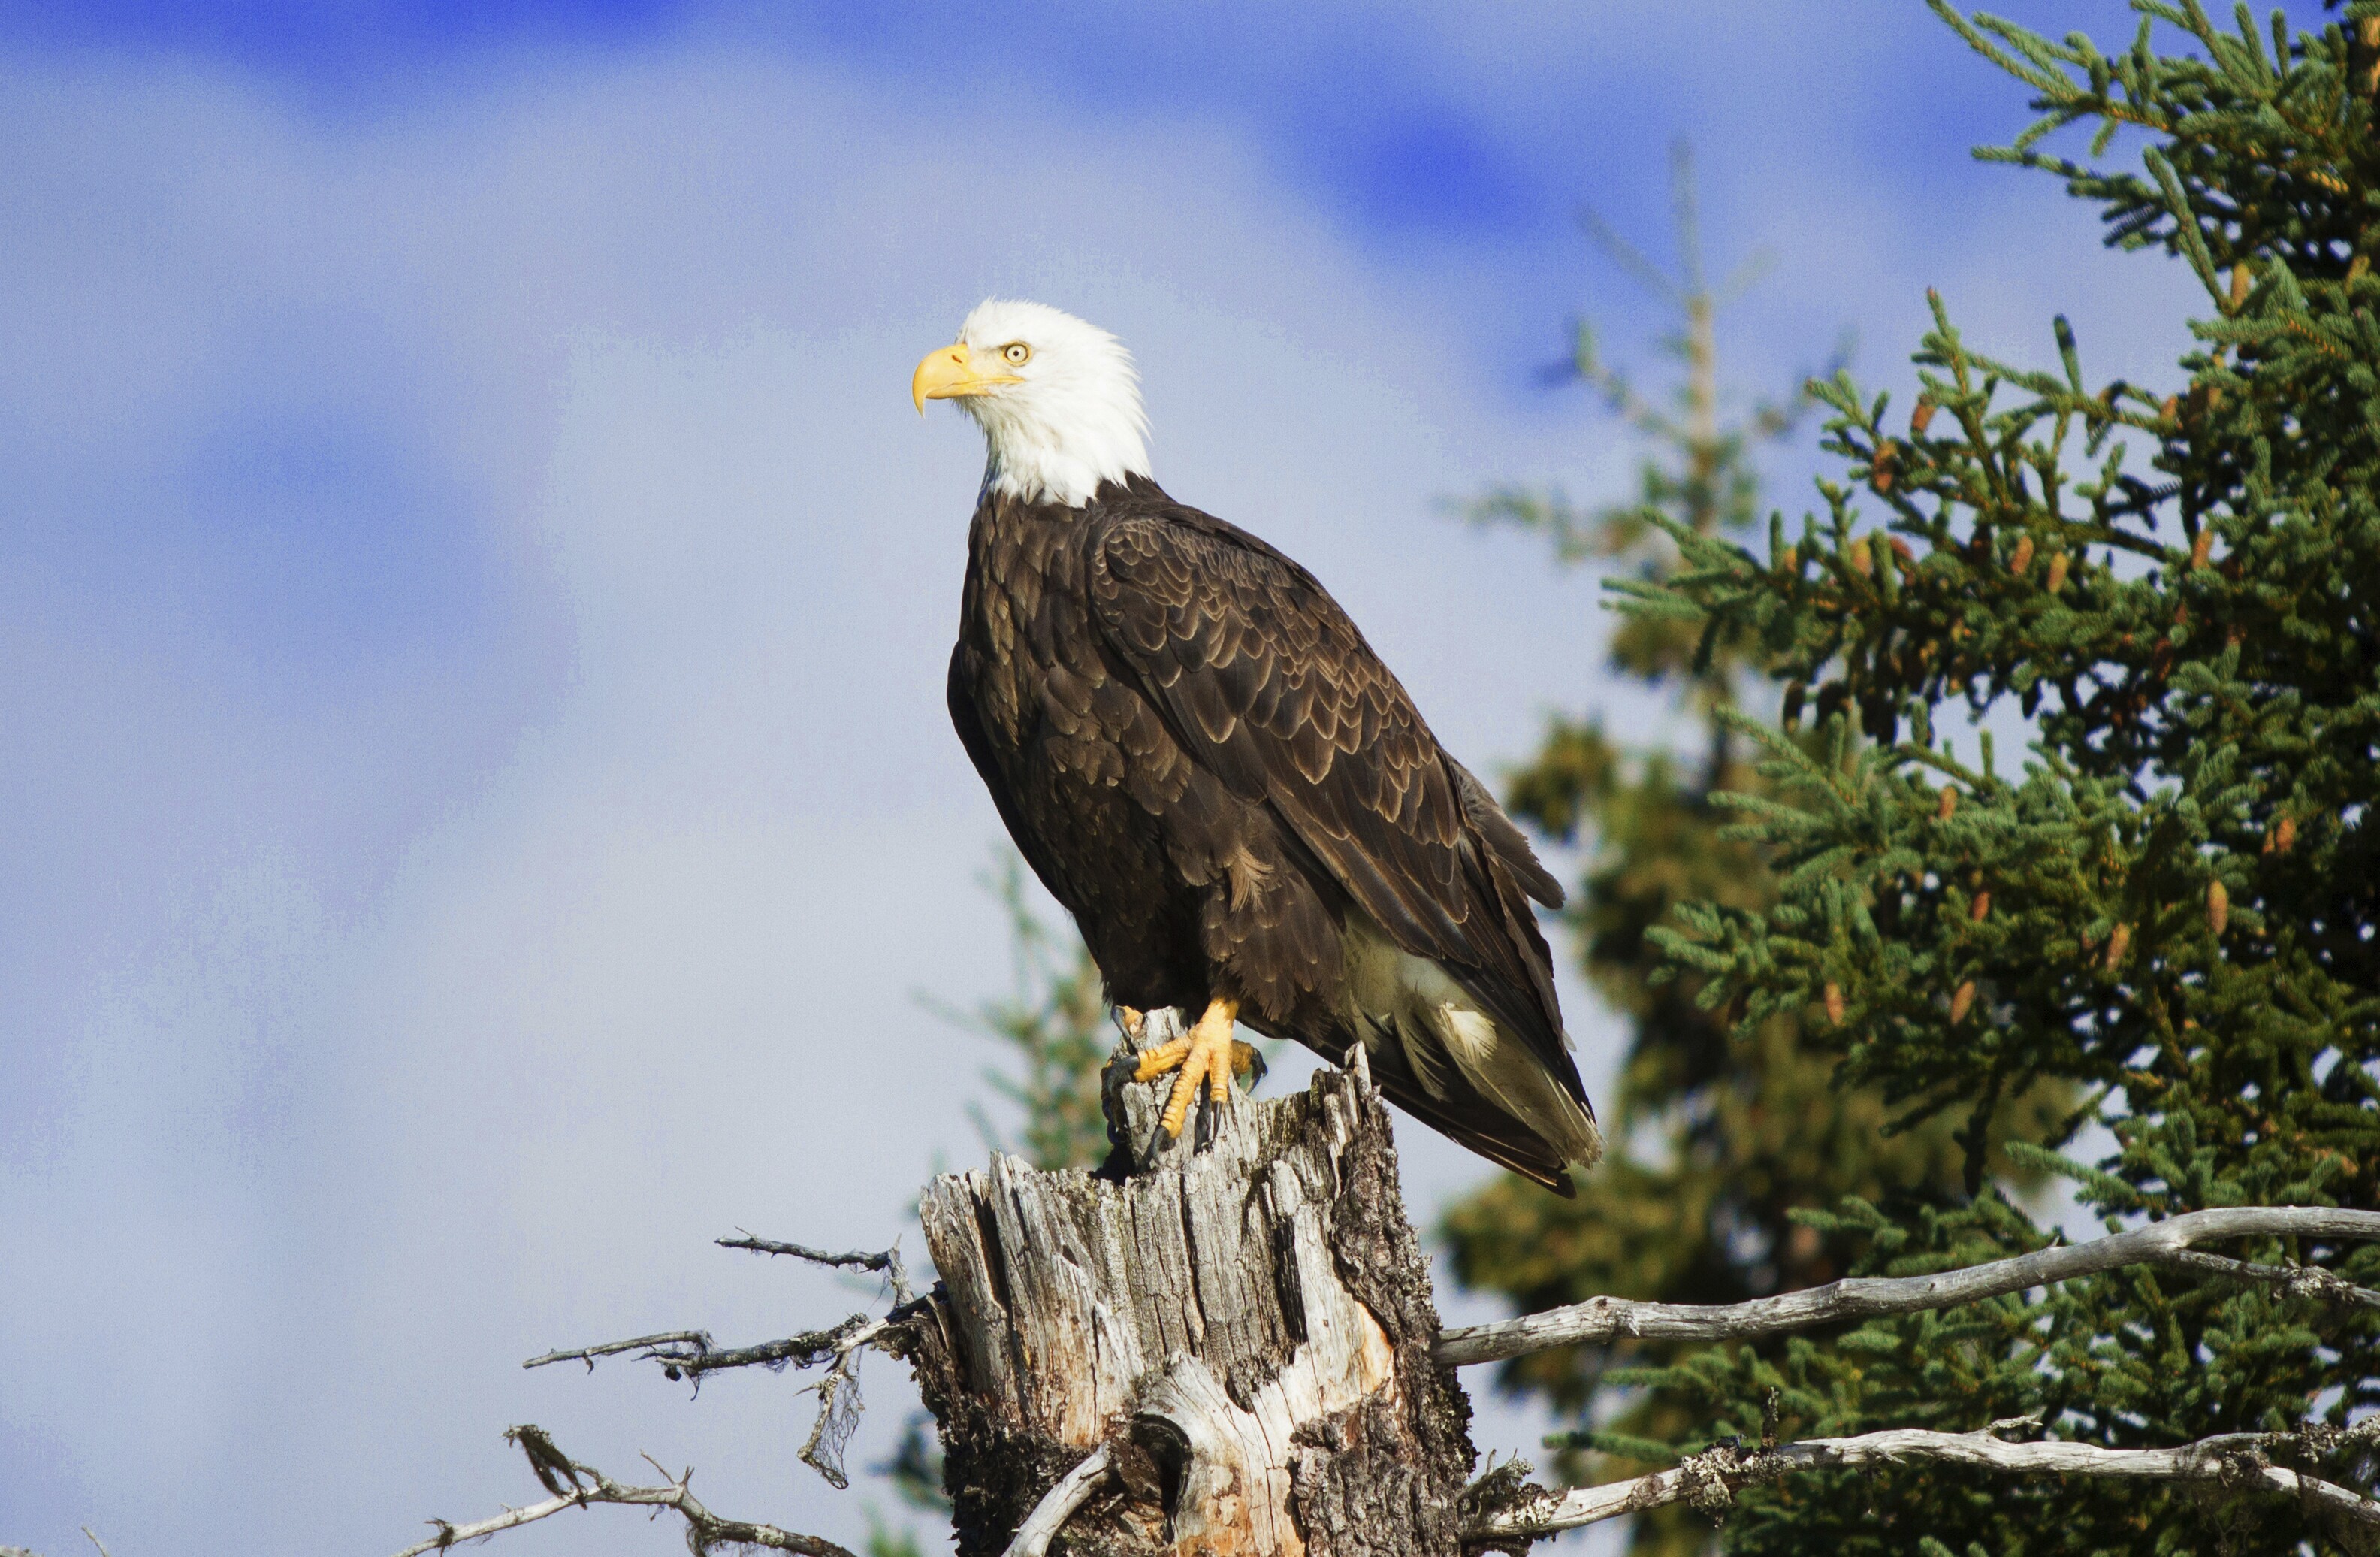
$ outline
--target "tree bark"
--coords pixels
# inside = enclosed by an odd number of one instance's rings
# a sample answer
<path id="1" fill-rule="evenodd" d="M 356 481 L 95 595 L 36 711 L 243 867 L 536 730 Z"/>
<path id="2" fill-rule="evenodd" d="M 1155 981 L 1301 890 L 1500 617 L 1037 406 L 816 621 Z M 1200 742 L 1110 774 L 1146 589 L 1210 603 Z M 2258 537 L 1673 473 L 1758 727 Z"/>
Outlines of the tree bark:
<path id="1" fill-rule="evenodd" d="M 1402 1203 L 1389 1115 L 1366 1075 L 1327 1071 L 1305 1093 L 1270 1101 L 1233 1100 L 1206 1148 L 1152 1137 L 1164 1085 L 1110 1084 L 1110 1129 L 1119 1148 L 1100 1173 L 1038 1171 L 1014 1157 L 933 1182 L 919 1210 L 941 1286 L 907 1325 L 903 1345 L 941 1429 L 960 1557 L 996 1557 L 1048 1490 L 1101 1447 L 1111 1465 L 1051 1547 L 1078 1557 L 1159 1553 L 1223 1557 L 1445 1557 L 1463 1550 L 1463 1492 L 1474 1461 L 1467 1396 L 1430 1350 L 1439 1332 L 1427 1267 Z"/>

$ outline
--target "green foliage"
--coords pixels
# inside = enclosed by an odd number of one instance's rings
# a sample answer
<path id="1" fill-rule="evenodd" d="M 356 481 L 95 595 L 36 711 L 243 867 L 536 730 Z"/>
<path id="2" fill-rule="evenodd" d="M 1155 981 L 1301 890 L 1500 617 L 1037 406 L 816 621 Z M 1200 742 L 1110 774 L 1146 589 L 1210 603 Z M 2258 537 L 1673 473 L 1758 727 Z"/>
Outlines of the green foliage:
<path id="1" fill-rule="evenodd" d="M 932 1417 L 922 1411 L 910 1415 L 892 1456 L 869 1467 L 887 1478 L 905 1505 L 950 1518 L 952 1503 L 943 1488 L 943 1455 L 940 1441 L 932 1430 Z"/>
<path id="2" fill-rule="evenodd" d="M 1748 530 L 1756 517 L 1758 480 L 1751 452 L 1794 431 L 1810 405 L 1806 391 L 1756 402 L 1740 420 L 1723 420 L 1716 345 L 1716 316 L 1765 272 L 1767 259 L 1759 255 L 1715 288 L 1705 278 L 1691 152 L 1682 142 L 1673 148 L 1671 172 L 1681 270 L 1672 276 L 1590 211 L 1583 219 L 1597 246 L 1677 316 L 1678 327 L 1662 347 L 1683 369 L 1669 407 L 1645 396 L 1630 378 L 1602 359 L 1591 323 L 1573 320 L 1569 357 L 1553 371 L 1560 380 L 1585 383 L 1661 455 L 1640 462 L 1636 499 L 1581 512 L 1562 492 L 1500 486 L 1461 510 L 1476 524 L 1512 524 L 1546 535 L 1561 563 L 1603 559 L 1634 564 L 1648 581 L 1662 577 L 1673 554 L 1662 533 L 1669 523 L 1684 523 L 1702 535 Z M 1740 658 L 1728 652 L 1696 668 L 1696 633 L 1672 618 L 1647 614 L 1624 619 L 1612 636 L 1613 665 L 1631 675 L 1656 683 L 1690 674 L 1699 700 L 1721 705 L 1730 699 Z"/>
<path id="3" fill-rule="evenodd" d="M 1022 1126 L 1013 1135 L 1000 1128 L 978 1108 L 973 1116 L 988 1145 L 1023 1156 L 1038 1168 L 1095 1167 L 1104 1161 L 1110 1148 L 1101 1107 L 1099 1072 L 1116 1043 L 1116 1031 L 1097 966 L 1070 925 L 1055 931 L 1038 918 L 1026 897 L 1022 861 L 1005 850 L 988 883 L 1009 915 L 1015 980 L 1011 994 L 968 1013 L 943 1012 L 958 1024 L 990 1035 L 1011 1048 L 1022 1075 L 989 1069 L 986 1081 L 1022 1113 Z"/>
<path id="4" fill-rule="evenodd" d="M 2380 1204 L 2380 278 L 2371 274 L 2380 176 L 2373 128 L 2380 5 L 2350 6 L 2347 30 L 2217 29 L 2198 6 L 2141 2 L 2142 33 L 2120 56 L 1935 6 L 1973 45 L 2032 87 L 2040 120 L 1989 158 L 2051 169 L 2103 210 L 2113 246 L 2179 255 L 2211 298 L 2173 391 L 2085 381 L 2076 331 L 2055 322 L 2056 369 L 2032 370 L 1971 349 L 1937 298 L 1906 427 L 1841 374 L 1816 387 L 1845 475 L 1793 542 L 1772 522 L 1767 557 L 1665 516 L 1683 565 L 1670 578 L 1619 582 L 1636 615 L 1695 636 L 1703 656 L 1748 655 L 1786 686 L 1781 728 L 1720 712 L 1761 753 L 1722 836 L 1772 861 L 1777 897 L 1766 905 L 1708 900 L 1648 931 L 1664 968 L 1742 1043 L 1793 1021 L 1841 1056 L 1845 1081 L 1878 1089 L 1906 1126 L 1956 1125 L 1965 1196 L 1862 1198 L 1806 1224 L 1875 1272 L 1939 1269 L 2039 1246 L 2050 1236 L 1988 1181 L 1983 1127 L 2009 1096 L 2046 1082 L 2082 1089 L 2117 1149 L 2093 1167 L 2030 1150 L 2113 1226 L 2217 1204 Z M 1697 1430 L 1668 1440 L 1680 1450 L 1756 1426 L 1769 1390 L 1780 1391 L 1788 1437 L 1921 1425 L 1968 1429 L 2036 1410 L 2054 1436 L 2123 1448 L 2350 1419 L 2380 1405 L 2380 1323 L 2209 1276 L 2133 1270 L 1767 1350 L 1712 1347 L 1627 1376 Z M 1964 1551 L 2059 1553 L 2347 1550 L 2320 1520 L 2284 1502 L 2100 1480 L 2020 1482 L 1937 1466 L 1864 1477 L 1806 1475 L 1744 1497 L 1724 1537 L 1736 1552 Z M 1969 762 L 1936 729 L 1946 701 L 1980 714 L 2013 699 L 2038 734 L 2022 771 L 2003 774 L 1986 740 Z M 2046 155 L 2044 136 L 2091 120 L 2095 159 L 2120 126 L 2146 132 L 2141 175 Z M 2308 1245 L 2230 1250 L 2380 1280 L 2380 1248 Z M 2367 1452 L 2317 1468 L 2367 1492 L 2379 1467 Z M 2155 53 L 2157 24 L 2180 31 L 2182 53 Z"/>
<path id="5" fill-rule="evenodd" d="M 1673 1302 L 1726 1303 L 1842 1275 L 1849 1247 L 1792 1219 L 1794 1209 L 1918 1186 L 1946 1193 L 1958 1182 L 1964 1156 L 1946 1124 L 1895 1136 L 1878 1090 L 1829 1085 L 1835 1061 L 1805 1044 L 1796 1013 L 1766 1013 L 1736 1042 L 1696 977 L 1666 977 L 1657 934 L 1692 904 L 1755 917 L 1776 906 L 1778 886 L 1756 843 L 1731 835 L 1723 794 L 1769 794 L 1731 717 L 1742 682 L 1767 663 L 1757 639 L 1708 642 L 1701 622 L 1678 612 L 1626 616 L 1610 647 L 1615 668 L 1652 684 L 1676 686 L 1705 725 L 1699 760 L 1662 751 L 1624 751 L 1596 725 L 1559 720 L 1507 790 L 1513 809 L 1560 839 L 1592 835 L 1596 856 L 1568 916 L 1597 991 L 1634 1027 L 1617 1096 L 1599 1101 L 1615 1125 L 1612 1154 L 1563 1202 L 1516 1181 L 1500 1181 L 1454 1209 L 1447 1222 L 1459 1279 L 1536 1309 L 1606 1293 Z M 1566 499 L 1501 489 L 1470 510 L 1482 522 L 1517 522 L 1548 536 L 1560 558 L 1601 557 L 1630 566 L 1639 586 L 1658 590 L 1680 563 L 1673 532 L 1719 543 L 1752 533 L 1757 516 L 1756 448 L 1791 433 L 1809 402 L 1804 395 L 1755 404 L 1741 420 L 1723 415 L 1715 324 L 1724 297 L 1706 284 L 1698 254 L 1690 164 L 1682 149 L 1675 163 L 1681 271 L 1671 278 L 1599 224 L 1589 228 L 1619 264 L 1646 282 L 1680 320 L 1667 349 L 1682 367 L 1672 411 L 1661 411 L 1593 353 L 1591 333 L 1580 324 L 1570 368 L 1651 444 L 1635 501 L 1581 515 Z M 1654 1444 L 1698 1430 L 1702 1421 L 1660 1396 L 1617 1396 L 1604 1354 L 1572 1350 L 1523 1358 L 1505 1370 L 1504 1385 L 1542 1393 L 1560 1410 L 1606 1421 L 1607 1430 L 1572 1442 L 1617 1464 L 1566 1456 L 1572 1476 L 1632 1473 L 1672 1457 Z M 1708 1524 L 1682 1509 L 1639 1522 L 1639 1551 L 1689 1551 L 1708 1544 Z M 1677 1348 L 1637 1346 L 1622 1356 L 1638 1363 L 1674 1357 Z"/>
<path id="6" fill-rule="evenodd" d="M 865 1549 L 866 1557 L 924 1557 L 922 1545 L 913 1531 L 888 1524 L 874 1508 L 867 1510 L 869 1522 L 869 1531 Z"/>

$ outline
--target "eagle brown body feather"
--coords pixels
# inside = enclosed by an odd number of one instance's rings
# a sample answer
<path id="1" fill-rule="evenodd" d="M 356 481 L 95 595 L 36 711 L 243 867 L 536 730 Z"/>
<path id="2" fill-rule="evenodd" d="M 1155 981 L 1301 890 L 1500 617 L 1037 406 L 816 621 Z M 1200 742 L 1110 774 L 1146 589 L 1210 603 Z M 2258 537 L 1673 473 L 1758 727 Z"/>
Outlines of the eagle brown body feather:
<path id="1" fill-rule="evenodd" d="M 1592 1120 L 1563 1033 L 1547 947 L 1528 899 L 1558 906 L 1561 891 L 1482 785 L 1439 747 L 1404 691 L 1338 604 L 1306 571 L 1254 536 L 1170 499 L 1147 477 L 1107 482 L 1080 508 L 986 493 L 971 525 L 961 626 L 947 687 L 953 724 L 1029 866 L 1075 918 L 1115 1003 L 1199 1011 L 1215 996 L 1237 1000 L 1244 1023 L 1344 1064 L 1359 1040 L 1390 1098 L 1464 1146 L 1566 1193 L 1563 1147 L 1439 1056 L 1440 1035 L 1355 998 L 1354 952 L 1384 941 L 1440 968 Z"/>

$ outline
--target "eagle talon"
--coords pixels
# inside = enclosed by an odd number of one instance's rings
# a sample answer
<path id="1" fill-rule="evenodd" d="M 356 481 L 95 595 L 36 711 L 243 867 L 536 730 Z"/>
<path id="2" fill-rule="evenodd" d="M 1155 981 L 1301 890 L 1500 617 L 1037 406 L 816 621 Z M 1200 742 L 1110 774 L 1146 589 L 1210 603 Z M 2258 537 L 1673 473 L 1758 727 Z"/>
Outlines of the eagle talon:
<path id="1" fill-rule="evenodd" d="M 1208 1088 L 1198 1096 L 1193 1153 L 1210 1150 L 1219 1134 L 1232 1089 L 1227 1074 L 1218 1070 Z M 1263 1055 L 1255 1046 L 1233 1040 L 1229 1074 L 1247 1076 L 1251 1089 L 1263 1079 L 1269 1068 Z"/>
<path id="2" fill-rule="evenodd" d="M 1194 1132 L 1194 1154 L 1207 1152 L 1212 1146 L 1218 1134 L 1224 1105 L 1210 1093 L 1200 1098 L 1196 1112 L 1196 1122 Z"/>
<path id="3" fill-rule="evenodd" d="M 1259 1061 L 1252 1047 L 1231 1038 L 1239 1003 L 1223 997 L 1211 1001 L 1188 1036 L 1143 1053 L 1135 1072 L 1135 1080 L 1148 1081 L 1168 1071 L 1179 1071 L 1170 1090 L 1160 1125 L 1171 1137 L 1179 1138 L 1191 1105 L 1203 1089 L 1208 1099 L 1218 1105 L 1228 1101 L 1233 1073 L 1251 1069 Z"/>

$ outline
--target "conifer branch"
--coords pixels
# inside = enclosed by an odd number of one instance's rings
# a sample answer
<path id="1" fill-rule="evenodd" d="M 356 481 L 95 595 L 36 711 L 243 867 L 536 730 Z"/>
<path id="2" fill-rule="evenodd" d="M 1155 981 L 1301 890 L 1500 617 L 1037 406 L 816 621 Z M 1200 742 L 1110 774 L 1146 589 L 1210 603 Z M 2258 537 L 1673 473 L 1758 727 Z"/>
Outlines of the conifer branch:
<path id="1" fill-rule="evenodd" d="M 2194 1211 L 2079 1245 L 2057 1247 L 1953 1271 L 1898 1278 L 1856 1277 L 1779 1295 L 1730 1305 L 1698 1306 L 1604 1297 L 1502 1321 L 1445 1331 L 1433 1354 L 1440 1363 L 1454 1367 L 1500 1360 L 1569 1344 L 1629 1339 L 1735 1340 L 1805 1329 L 1843 1320 L 1945 1308 L 2137 1264 L 2159 1265 L 2274 1284 L 2321 1300 L 2380 1308 L 2380 1295 L 2320 1269 L 2263 1265 L 2194 1253 L 2192 1245 L 2239 1236 L 2380 1241 L 2380 1211 L 2295 1207 L 2230 1207 Z"/>
<path id="2" fill-rule="evenodd" d="M 2328 1481 L 2269 1463 L 2268 1451 L 2313 1448 L 2304 1434 L 2225 1434 L 2174 1448 L 2121 1450 L 2068 1441 L 2008 1442 L 1985 1431 L 1953 1433 L 1919 1429 L 1891 1429 L 1845 1438 L 1818 1439 L 1748 1452 L 1726 1441 L 1668 1470 L 1629 1480 L 1519 1502 L 1476 1519 L 1465 1534 L 1476 1541 L 1537 1537 L 1683 1502 L 1715 1516 L 1724 1512 L 1738 1490 L 1802 1470 L 1858 1467 L 1916 1460 L 1937 1461 L 2020 1475 L 2058 1475 L 2213 1484 L 2237 1491 L 2260 1490 L 2294 1497 L 2302 1505 L 2368 1528 L 2380 1529 L 2380 1502 Z"/>
<path id="3" fill-rule="evenodd" d="M 1522 798 L 1567 835 L 1600 834 L 1576 918 L 1588 967 L 1636 1021 L 1631 1077 L 1673 1151 L 1639 1162 L 1620 1152 L 1570 1210 L 1478 1197 L 1452 1224 L 1469 1279 L 1518 1296 L 1548 1285 L 1709 1301 L 1810 1283 L 1828 1229 L 1872 1234 L 1879 1276 L 1725 1307 L 1608 1300 L 1440 1336 L 1442 1362 L 1532 1356 L 1521 1385 L 1597 1427 L 1577 1447 L 1668 1464 L 1669 1420 L 1747 1421 L 1779 1386 L 1828 1413 L 1803 1431 L 1985 1466 L 1762 1503 L 1749 1545 L 1858 1554 L 1903 1550 L 1923 1530 L 1978 1551 L 2213 1549 L 2234 1522 L 2200 1506 L 2252 1490 L 2262 1550 L 2329 1549 L 2320 1527 L 2380 1524 L 2362 1491 L 2380 1427 L 2355 1429 L 2362 1460 L 2284 1457 L 2278 1438 L 2124 1457 L 2078 1444 L 2004 1446 L 1917 1434 L 1910 1401 L 2063 1401 L 2081 1421 L 2158 1423 L 2157 1441 L 2292 1419 L 2317 1399 L 2345 1421 L 2380 1408 L 2380 1295 L 2369 1241 L 2380 1237 L 2380 1043 L 2370 1017 L 2380 982 L 2367 855 L 2380 752 L 2373 744 L 2375 433 L 2368 364 L 2380 359 L 2371 145 L 2380 83 L 2380 0 L 2358 0 L 2319 31 L 2188 0 L 2138 0 L 2139 30 L 2116 52 L 1928 0 L 1959 37 L 2024 85 L 2032 112 L 1985 160 L 2048 170 L 2102 213 L 2108 246 L 2185 263 L 2207 296 L 2168 383 L 2086 375 L 2088 320 L 2054 320 L 2055 358 L 2008 361 L 1974 349 L 1934 295 L 1911 407 L 1840 378 L 1813 385 L 1837 468 L 1795 538 L 1773 522 L 1765 562 L 1662 511 L 1675 565 L 1608 582 L 1631 632 L 1668 644 L 1720 645 L 1784 686 L 1773 737 L 1730 730 L 1755 763 L 1676 807 L 1681 786 L 1618 783 L 1603 742 L 1549 746 Z M 1541 1531 L 1685 1500 L 1723 1511 L 1747 1465 L 1819 1464 L 1812 1447 L 1761 1459 L 1748 1444 L 1631 1484 L 1500 1507 L 1499 1531 Z M 1974 1193 L 1990 1171 L 2068 1176 L 2095 1212 L 2231 1207 L 2056 1248 L 2010 1199 Z M 1791 1230 L 1783 1211 L 1888 1183 L 1938 1184 L 1965 1166 L 1966 1205 L 1922 1195 Z M 1927 1151 L 1878 1172 L 1851 1110 L 1881 1107 Z M 2031 725 L 2021 772 L 1995 776 L 1986 717 L 2016 712 Z M 2094 1119 L 2119 1146 L 2099 1171 L 2040 1150 Z M 1807 1104 L 1774 1078 L 1824 1055 L 1842 1101 Z M 1943 716 L 1960 704 L 1983 731 L 1980 770 L 1957 772 Z M 1655 1365 L 1613 1372 L 1599 1344 L 1654 1339 Z M 2046 1475 L 1973 1499 L 1998 1467 L 2079 1473 L 2069 1488 Z M 1860 1150 L 1797 1159 L 1785 1149 L 1841 1131 Z M 2109 1497 L 2105 1475 L 2160 1476 Z M 2119 131 L 2146 132 L 2108 164 Z M 1730 1344 L 1792 1331 L 1791 1345 Z M 1705 1014 L 1734 1040 L 1712 1050 Z"/>
<path id="4" fill-rule="evenodd" d="M 691 1469 L 653 1487 L 622 1484 L 591 1466 L 568 1459 L 540 1427 L 524 1425 L 508 1429 L 504 1436 L 522 1448 L 541 1485 L 552 1495 L 547 1501 L 463 1526 L 432 1518 L 435 1535 L 397 1553 L 395 1557 L 421 1557 L 540 1520 L 570 1509 L 602 1504 L 673 1509 L 686 1520 L 687 1545 L 698 1557 L 722 1546 L 756 1547 L 815 1557 L 855 1557 L 848 1550 L 825 1539 L 764 1524 L 722 1518 L 707 1508 L 690 1492 Z"/>

